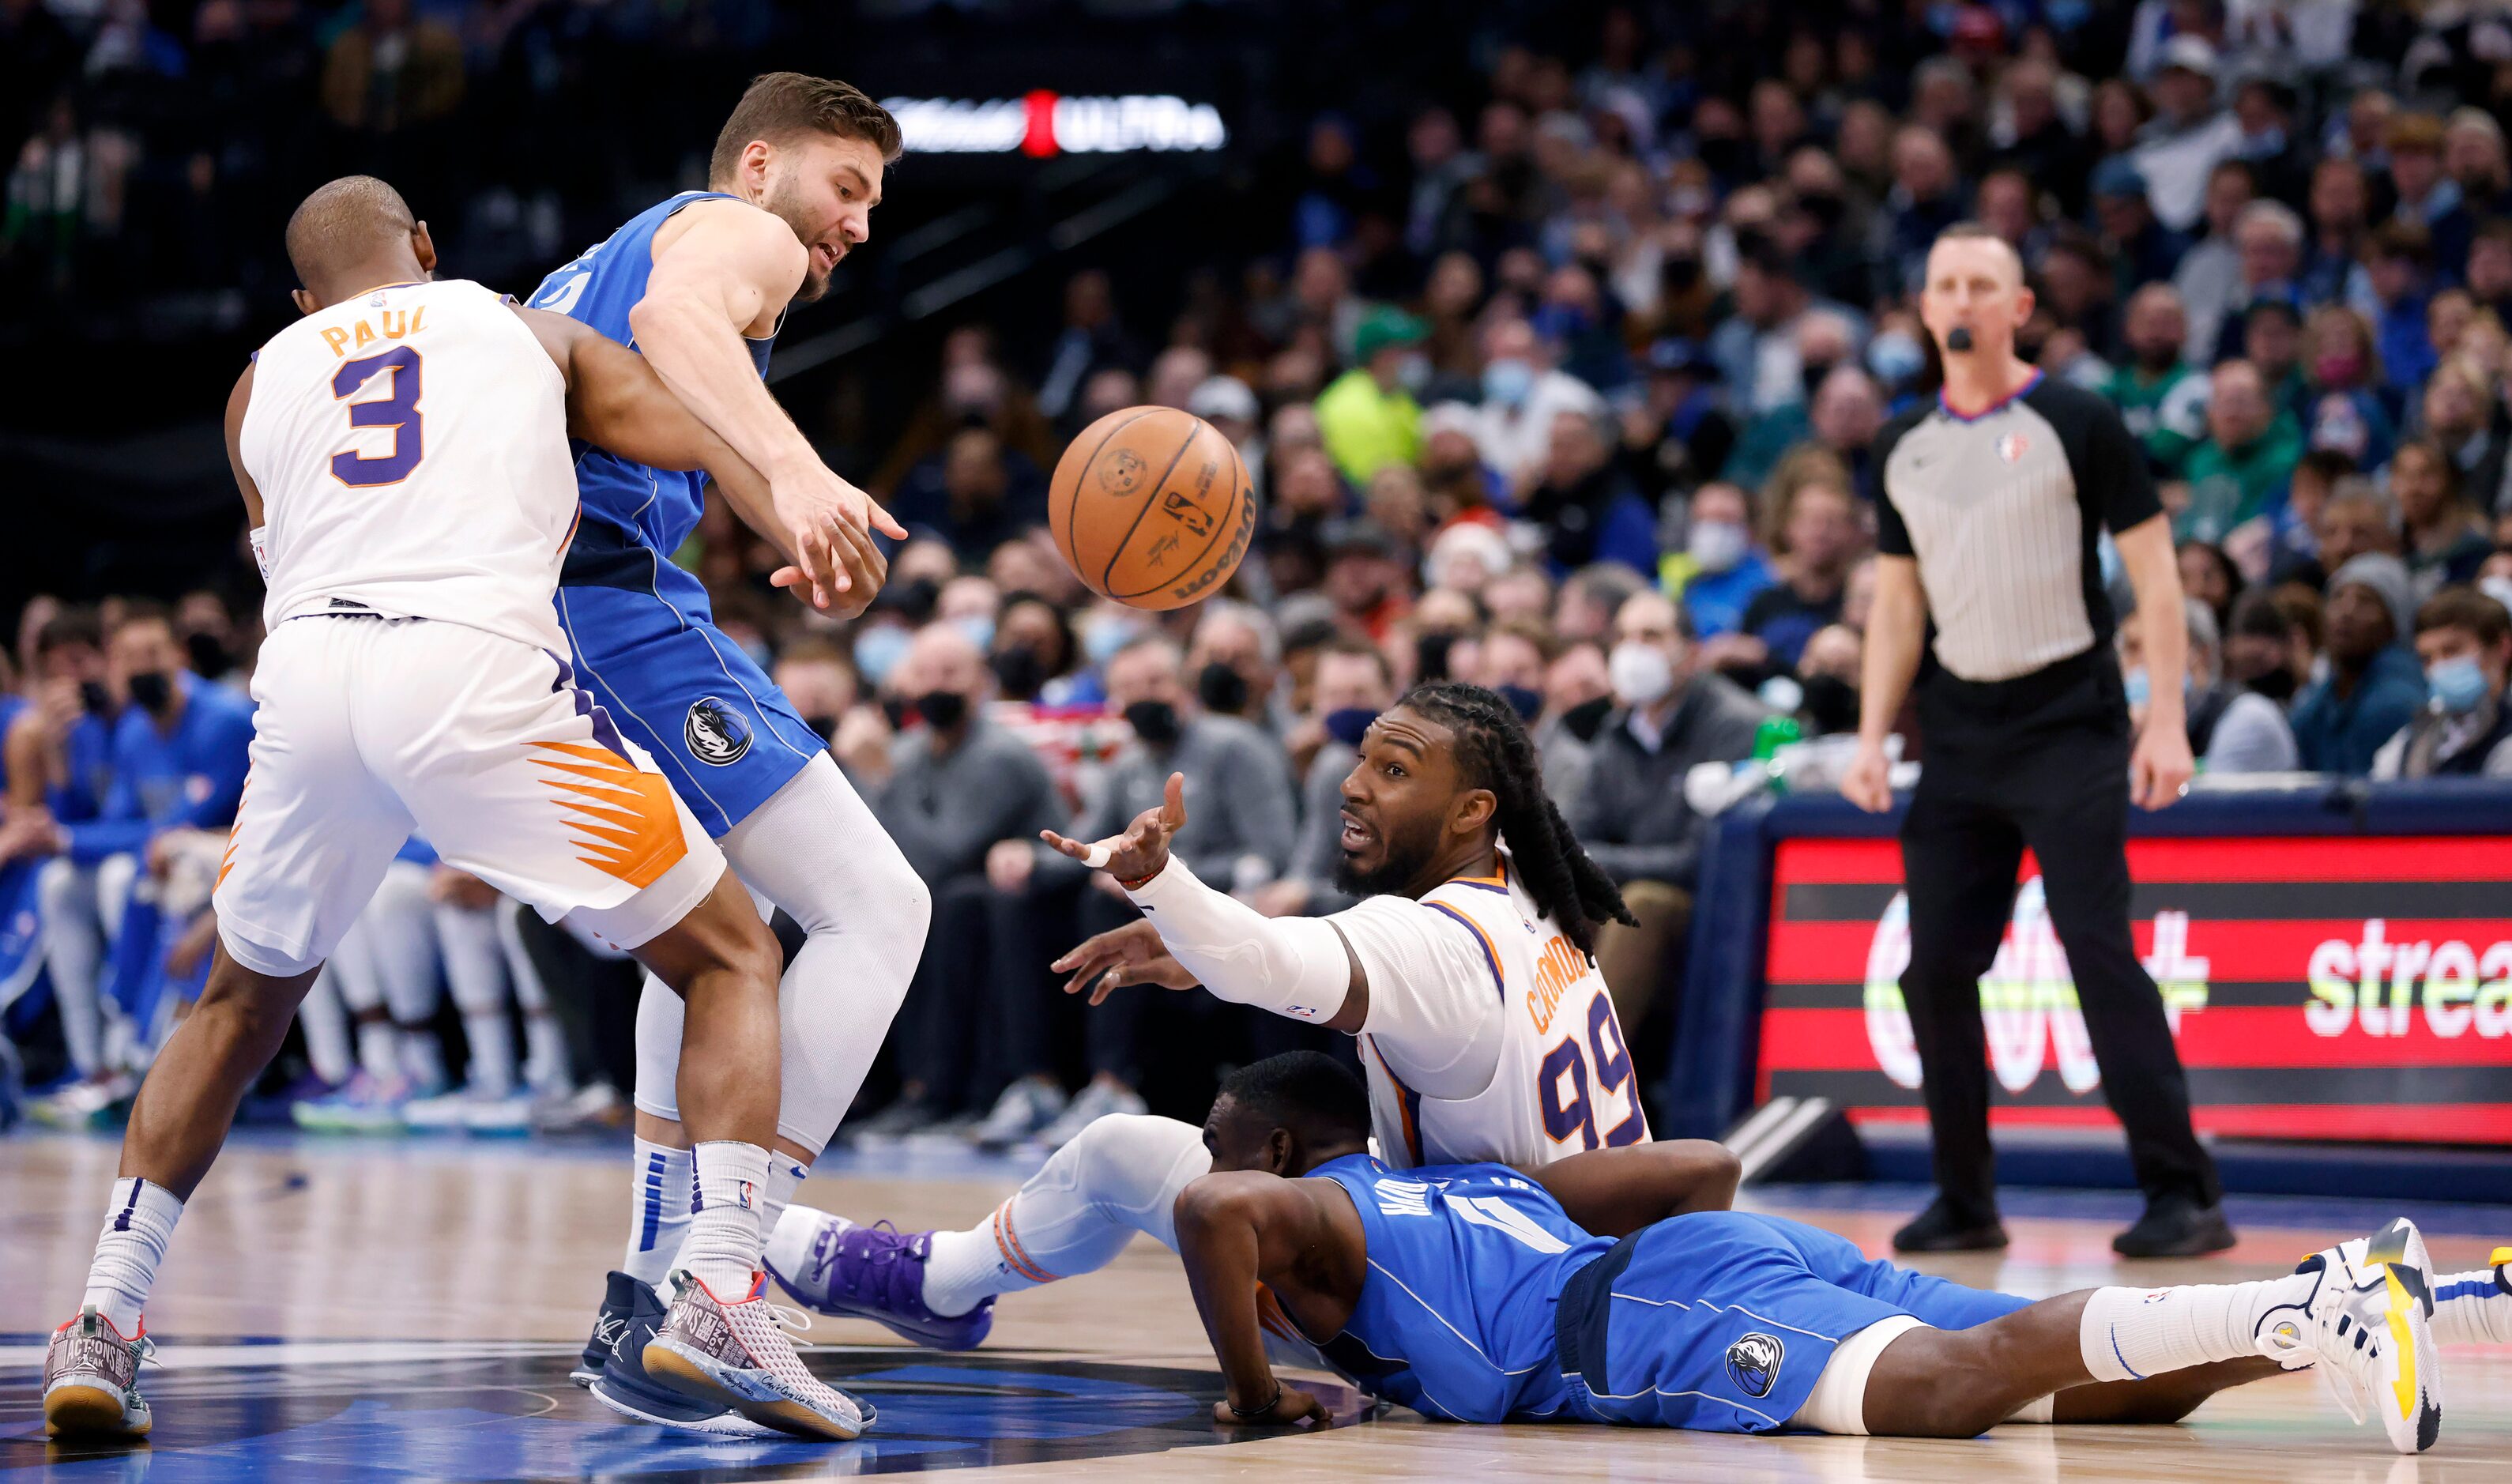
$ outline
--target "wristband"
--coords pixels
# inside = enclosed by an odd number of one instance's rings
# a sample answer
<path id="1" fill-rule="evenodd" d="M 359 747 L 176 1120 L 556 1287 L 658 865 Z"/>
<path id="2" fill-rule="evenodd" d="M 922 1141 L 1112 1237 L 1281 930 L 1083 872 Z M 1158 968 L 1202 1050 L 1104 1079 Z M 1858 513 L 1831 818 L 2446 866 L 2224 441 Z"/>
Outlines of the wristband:
<path id="1" fill-rule="evenodd" d="M 1252 1409 L 1241 1409 L 1234 1402 L 1228 1403 L 1229 1409 L 1234 1418 L 1242 1422 L 1259 1420 L 1275 1412 L 1278 1407 L 1283 1397 L 1283 1386 L 1276 1377 L 1273 1396 L 1260 1407 Z"/>

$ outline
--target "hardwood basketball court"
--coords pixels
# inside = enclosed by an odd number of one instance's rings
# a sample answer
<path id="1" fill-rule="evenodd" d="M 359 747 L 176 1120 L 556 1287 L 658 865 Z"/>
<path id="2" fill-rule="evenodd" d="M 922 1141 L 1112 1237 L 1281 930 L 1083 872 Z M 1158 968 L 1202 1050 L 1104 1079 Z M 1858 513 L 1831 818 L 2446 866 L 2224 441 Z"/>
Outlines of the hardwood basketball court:
<path id="1" fill-rule="evenodd" d="M 622 1161 L 609 1144 L 245 1139 L 229 1151 L 185 1214 L 147 1315 L 165 1365 L 143 1373 L 158 1430 L 145 1449 L 56 1448 L 42 1440 L 37 1389 L 44 1333 L 75 1305 L 118 1147 L 105 1136 L 18 1135 L 0 1148 L 0 1484 L 83 1480 L 207 1484 L 229 1480 L 765 1479 L 979 1467 L 991 1478 L 1347 1480 L 1372 1477 L 1787 1480 L 2252 1480 L 2293 1484 L 2512 1480 L 2512 1347 L 2447 1350 L 2443 1440 L 2417 1459 L 2391 1454 L 2375 1426 L 2351 1426 L 2308 1372 L 2227 1392 L 2179 1427 L 2009 1427 L 1964 1442 L 1712 1435 L 1572 1425 L 1491 1428 L 1430 1424 L 1400 1410 L 1367 1421 L 1344 1392 L 1347 1424 L 1321 1435 L 1231 1435 L 1204 1419 L 1220 1388 L 1177 1262 L 1143 1238 L 1106 1270 L 1001 1301 L 992 1340 L 972 1354 L 944 1357 L 904 1346 L 874 1325 L 819 1319 L 806 1359 L 882 1408 L 876 1431 L 850 1446 L 698 1442 L 620 1422 L 565 1380 L 623 1231 Z M 2243 1243 L 2221 1259 L 2119 1266 L 2106 1248 L 2132 1198 L 2014 1193 L 2008 1222 L 2017 1243 L 2001 1260 L 1962 1258 L 1922 1265 L 1957 1279 L 2037 1296 L 2106 1282 L 2228 1281 L 2275 1274 L 2311 1250 L 2372 1228 L 2375 1206 L 2237 1200 Z M 802 1192 L 805 1202 L 914 1229 L 974 1222 L 1015 1188 L 1025 1165 L 912 1152 L 830 1159 Z M 1746 1203 L 1824 1224 L 1878 1253 L 1918 1194 L 1889 1188 L 1802 1188 L 1753 1196 Z M 2436 1205 L 2415 1209 L 2440 1268 L 2471 1269 L 2512 1231 L 2512 1210 Z"/>

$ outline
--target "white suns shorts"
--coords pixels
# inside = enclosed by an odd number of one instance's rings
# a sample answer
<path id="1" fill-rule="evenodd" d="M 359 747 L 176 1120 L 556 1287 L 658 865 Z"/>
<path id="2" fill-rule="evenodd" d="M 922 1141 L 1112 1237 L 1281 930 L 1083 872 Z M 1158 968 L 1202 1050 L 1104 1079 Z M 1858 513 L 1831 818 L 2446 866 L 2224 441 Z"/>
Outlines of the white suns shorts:
<path id="1" fill-rule="evenodd" d="M 622 739 L 561 659 L 529 644 L 454 623 L 361 614 L 321 614 L 282 622 L 262 644 L 251 690 L 257 707 L 249 776 L 214 895 L 221 940 L 240 964 L 265 974 L 291 977 L 323 962 L 357 917 L 413 829 L 445 861 L 557 920 L 565 917 L 623 949 L 635 949 L 676 923 L 707 896 L 726 870 L 725 858 L 642 750 Z"/>

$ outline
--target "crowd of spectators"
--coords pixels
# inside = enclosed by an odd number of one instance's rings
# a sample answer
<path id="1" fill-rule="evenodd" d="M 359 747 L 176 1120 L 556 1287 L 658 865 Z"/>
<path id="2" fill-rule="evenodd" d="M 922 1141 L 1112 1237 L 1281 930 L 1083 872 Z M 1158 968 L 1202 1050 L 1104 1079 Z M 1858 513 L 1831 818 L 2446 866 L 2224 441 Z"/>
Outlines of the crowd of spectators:
<path id="1" fill-rule="evenodd" d="M 1144 988 L 1075 1014 L 1047 961 L 1130 912 L 1107 884 L 1038 842 L 1038 833 L 1113 834 L 1183 771 L 1191 822 L 1177 845 L 1198 874 L 1274 915 L 1333 912 L 1337 787 L 1368 720 L 1416 681 L 1450 677 L 1493 686 L 1528 722 L 1557 802 L 1635 910 L 1597 949 L 1643 1066 L 1665 1062 L 1704 825 L 1683 785 L 1697 764 L 1736 764 L 1776 737 L 1854 730 L 1874 548 L 1875 437 L 1892 415 L 1932 399 L 1935 360 L 1912 300 L 1929 243 L 1954 221 L 1980 219 L 2016 248 L 2036 298 L 2021 343 L 2041 368 L 2116 401 L 2166 493 L 2187 597 L 2191 741 L 2206 773 L 2512 777 L 2512 177 L 2500 117 L 2512 100 L 2512 20 L 2491 6 L 2146 0 L 2135 5 L 2008 3 L 1909 7 L 1850 3 L 1802 29 L 1768 8 L 1614 8 L 1568 45 L 1494 47 L 1473 92 L 1375 120 L 1330 112 L 1309 128 L 1287 218 L 1256 224 L 1243 274 L 1202 276 L 1183 303 L 1127 305 L 1103 271 L 1071 275 L 1056 334 L 1025 348 L 975 323 L 946 336 L 929 394 L 879 467 L 851 471 L 912 529 L 871 612 L 832 625 L 765 586 L 775 555 L 717 507 L 680 557 L 707 580 L 725 630 L 770 666 L 935 892 L 933 943 L 897 1027 L 883 1106 L 861 1134 L 1049 1142 L 1098 1113 L 1188 1105 L 1214 1066 L 1300 1040 L 1306 1030 Z M 1165 616 L 1090 599 L 1044 534 L 1047 472 L 1075 430 L 1146 401 L 1193 410 L 1235 442 L 1262 496 L 1260 536 L 1225 597 Z M 2133 705 L 2147 689 L 2136 621 L 2118 639 Z"/>

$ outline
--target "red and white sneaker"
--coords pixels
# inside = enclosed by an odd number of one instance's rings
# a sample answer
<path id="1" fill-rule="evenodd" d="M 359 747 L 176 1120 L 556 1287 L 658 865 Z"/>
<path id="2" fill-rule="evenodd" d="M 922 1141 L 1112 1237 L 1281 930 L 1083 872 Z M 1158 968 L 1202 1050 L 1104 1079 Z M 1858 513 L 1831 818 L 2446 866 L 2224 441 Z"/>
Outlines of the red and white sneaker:
<path id="1" fill-rule="evenodd" d="M 755 1272 L 745 1296 L 736 1302 L 726 1303 L 693 1274 L 686 1270 L 674 1274 L 676 1294 L 662 1324 L 641 1353 L 648 1377 L 687 1397 L 726 1407 L 759 1424 L 801 1438 L 852 1441 L 875 1422 L 874 1408 L 817 1380 L 805 1369 L 785 1331 L 808 1320 L 765 1301 L 765 1272 Z"/>
<path id="2" fill-rule="evenodd" d="M 152 1425 L 151 1410 L 136 1386 L 138 1367 L 156 1348 L 143 1330 L 128 1340 L 92 1305 L 52 1333 L 44 1369 L 44 1411 L 48 1437 L 136 1438 L 147 1435 Z"/>

